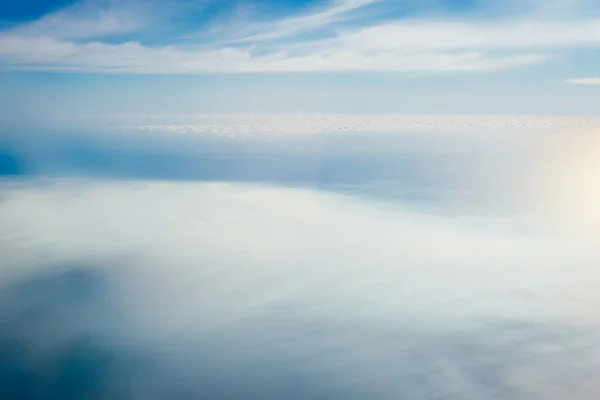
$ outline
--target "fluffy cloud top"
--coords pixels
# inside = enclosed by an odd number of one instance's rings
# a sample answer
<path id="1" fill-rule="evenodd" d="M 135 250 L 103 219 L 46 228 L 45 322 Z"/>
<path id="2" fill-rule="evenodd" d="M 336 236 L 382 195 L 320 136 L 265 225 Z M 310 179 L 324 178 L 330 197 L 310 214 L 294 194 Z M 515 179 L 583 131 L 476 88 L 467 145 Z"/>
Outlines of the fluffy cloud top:
<path id="1" fill-rule="evenodd" d="M 400 393 L 412 398 L 482 399 L 497 396 L 518 399 L 551 396 L 555 399 L 571 399 L 574 393 L 583 398 L 597 394 L 598 350 L 598 247 L 546 235 L 498 229 L 497 221 L 431 215 L 398 204 L 370 203 L 352 197 L 305 190 L 248 185 L 62 181 L 30 186 L 26 183 L 4 187 L 0 211 L 0 319 L 3 327 L 0 337 L 2 371 L 21 380 L 0 380 L 0 394 L 17 393 L 23 398 L 31 391 L 60 394 L 62 398 L 175 398 L 294 399 L 389 399 Z"/>

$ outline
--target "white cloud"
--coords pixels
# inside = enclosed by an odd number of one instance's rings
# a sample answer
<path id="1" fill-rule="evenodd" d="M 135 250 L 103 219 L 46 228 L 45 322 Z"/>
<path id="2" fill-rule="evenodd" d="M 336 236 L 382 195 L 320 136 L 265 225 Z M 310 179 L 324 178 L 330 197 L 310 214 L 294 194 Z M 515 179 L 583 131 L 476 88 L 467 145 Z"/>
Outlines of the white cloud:
<path id="1" fill-rule="evenodd" d="M 346 399 L 361 393 L 377 399 L 392 398 L 400 392 L 412 398 L 442 397 L 447 399 L 488 398 L 506 386 L 515 391 L 514 399 L 538 398 L 572 399 L 574 388 L 592 398 L 598 385 L 588 386 L 598 364 L 598 304 L 597 246 L 586 247 L 549 237 L 498 231 L 493 221 L 476 221 L 427 215 L 404 208 L 371 204 L 349 197 L 305 190 L 240 185 L 116 182 L 52 182 L 45 185 L 5 188 L 0 206 L 0 284 L 18 275 L 24 279 L 53 276 L 55 266 L 85 265 L 106 284 L 101 293 L 84 293 L 81 312 L 53 312 L 70 293 L 63 293 L 44 308 L 43 323 L 27 331 L 27 338 L 36 342 L 35 356 L 50 352 L 53 357 L 32 358 L 27 365 L 46 365 L 60 355 L 61 338 L 86 328 L 95 333 L 109 332 L 102 355 L 110 348 L 123 361 L 135 349 L 135 362 L 127 364 L 127 378 L 111 383 L 110 394 L 124 390 L 128 398 L 149 398 L 132 395 L 142 388 L 154 388 L 152 396 L 181 397 L 173 394 L 222 393 L 221 385 L 244 387 L 250 394 L 283 392 L 274 398 L 299 398 L 290 393 L 290 377 L 302 376 L 302 396 L 309 390 L 323 398 Z M 152 368 L 135 369 L 140 360 L 166 369 L 156 383 L 151 377 Z M 1 317 L 8 321 L 19 320 L 9 313 L 11 297 L 4 297 Z M 104 374 L 94 385 L 95 389 L 108 385 Z M 36 292 L 28 291 L 26 301 L 35 305 Z M 97 306 L 109 303 L 109 311 Z"/>
<path id="2" fill-rule="evenodd" d="M 565 78 L 564 83 L 570 84 L 583 85 L 600 85 L 600 78 L 569 78 L 571 79 L 566 79 Z"/>
<path id="3" fill-rule="evenodd" d="M 324 10 L 296 17 L 285 18 L 270 24 L 261 24 L 250 29 L 259 31 L 234 41 L 238 42 L 258 42 L 281 38 L 302 33 L 318 27 L 326 26 L 341 19 L 347 12 L 359 9 L 364 6 L 375 3 L 382 0 L 338 0 L 331 6 Z"/>
<path id="4" fill-rule="evenodd" d="M 534 49 L 548 47 L 573 47 L 591 45 L 600 45 L 600 18 L 588 18 L 574 21 L 561 22 L 549 21 L 508 21 L 483 23 L 471 22 L 444 22 L 421 20 L 409 21 L 382 25 L 361 29 L 341 35 L 332 41 L 342 46 L 369 51 L 402 50 L 413 51 L 471 49 Z"/>
<path id="5" fill-rule="evenodd" d="M 204 49 L 197 47 L 158 46 L 148 47 L 136 42 L 129 42 L 113 45 L 100 42 L 78 43 L 57 40 L 49 37 L 38 37 L 0 36 L 0 58 L 10 66 L 26 69 L 43 69 L 73 71 L 137 73 L 178 73 L 183 74 L 206 73 L 308 72 L 329 71 L 376 71 L 421 72 L 452 71 L 458 72 L 494 70 L 535 64 L 547 58 L 541 54 L 513 54 L 504 56 L 488 55 L 477 52 L 425 52 L 410 54 L 399 52 L 385 52 L 373 53 L 342 51 L 314 51 L 301 55 L 291 56 L 284 52 L 278 52 L 265 55 L 253 55 L 252 51 L 241 48 Z"/>

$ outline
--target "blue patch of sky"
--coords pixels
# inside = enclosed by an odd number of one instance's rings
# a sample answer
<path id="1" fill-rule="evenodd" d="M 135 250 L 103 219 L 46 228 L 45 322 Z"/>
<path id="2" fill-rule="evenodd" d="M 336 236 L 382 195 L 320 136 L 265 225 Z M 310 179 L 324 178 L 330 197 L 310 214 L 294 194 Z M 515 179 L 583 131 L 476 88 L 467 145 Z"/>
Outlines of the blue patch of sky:
<path id="1" fill-rule="evenodd" d="M 282 14 L 293 14 L 306 12 L 318 7 L 325 5 L 332 4 L 331 0 L 327 1 L 309 0 L 290 0 L 284 1 L 268 0 L 260 2 L 260 8 L 265 11 L 273 15 Z"/>
<path id="2" fill-rule="evenodd" d="M 368 24 L 369 20 L 374 23 L 382 23 L 402 20 L 404 19 L 427 18 L 458 18 L 463 19 L 466 17 L 489 18 L 498 16 L 500 9 L 498 5 L 491 7 L 489 2 L 480 0 L 450 0 L 418 1 L 403 1 L 385 0 L 368 4 L 358 9 L 348 12 L 345 16 L 346 23 L 350 26 L 355 22 Z"/>
<path id="3" fill-rule="evenodd" d="M 177 2 L 175 4 L 166 2 L 164 3 L 164 7 L 172 7 L 170 24 L 173 30 L 176 30 L 178 34 L 184 32 L 204 29 L 212 21 L 228 14 L 234 13 L 239 7 L 240 2 L 236 1 L 222 0 L 216 0 L 214 1 L 193 3 Z"/>
<path id="4" fill-rule="evenodd" d="M 46 14 L 76 3 L 76 0 L 2 0 L 0 3 L 0 24 L 19 23 L 37 19 Z"/>
<path id="5" fill-rule="evenodd" d="M 321 11 L 333 6 L 338 2 L 331 0 L 261 0 L 213 0 L 207 1 L 157 0 L 140 3 L 142 10 L 154 16 L 142 30 L 124 35 L 118 35 L 103 38 L 104 42 L 113 44 L 133 40 L 152 46 L 170 44 L 213 44 L 216 38 L 238 37 L 253 34 L 250 22 L 267 22 Z M 414 17 L 438 15 L 464 15 L 489 8 L 489 2 L 484 0 L 450 0 L 414 1 L 381 0 L 349 11 L 338 17 L 340 21 L 301 34 L 305 40 L 334 36 L 338 27 L 376 23 Z M 19 23 L 35 20 L 48 13 L 73 4 L 74 0 L 56 0 L 52 1 L 32 0 L 2 0 L 0 4 L 0 29 Z"/>

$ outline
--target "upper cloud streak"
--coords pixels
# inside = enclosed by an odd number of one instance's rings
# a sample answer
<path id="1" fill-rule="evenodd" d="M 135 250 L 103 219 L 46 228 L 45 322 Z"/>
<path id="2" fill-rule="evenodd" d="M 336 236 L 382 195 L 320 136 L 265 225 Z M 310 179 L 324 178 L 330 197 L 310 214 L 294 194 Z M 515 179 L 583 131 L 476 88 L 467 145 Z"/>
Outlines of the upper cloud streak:
<path id="1" fill-rule="evenodd" d="M 600 78 L 572 78 L 564 80 L 564 83 L 570 84 L 585 85 L 600 85 Z"/>
<path id="2" fill-rule="evenodd" d="M 239 32 L 229 33 L 222 27 L 205 38 L 190 36 L 184 41 L 181 37 L 149 43 L 132 36 L 133 32 L 151 31 L 153 24 L 139 7 L 103 5 L 87 2 L 48 14 L 40 19 L 0 33 L 0 65 L 7 69 L 44 70 L 104 73 L 141 73 L 162 74 L 364 71 L 378 71 L 419 73 L 488 71 L 529 66 L 541 63 L 559 54 L 578 48 L 593 48 L 600 45 L 600 15 L 559 17 L 555 15 L 541 12 L 498 18 L 483 23 L 477 19 L 404 16 L 390 20 L 372 11 L 373 6 L 386 5 L 385 9 L 402 10 L 406 2 L 392 4 L 386 0 L 340 0 L 299 14 L 249 24 Z"/>

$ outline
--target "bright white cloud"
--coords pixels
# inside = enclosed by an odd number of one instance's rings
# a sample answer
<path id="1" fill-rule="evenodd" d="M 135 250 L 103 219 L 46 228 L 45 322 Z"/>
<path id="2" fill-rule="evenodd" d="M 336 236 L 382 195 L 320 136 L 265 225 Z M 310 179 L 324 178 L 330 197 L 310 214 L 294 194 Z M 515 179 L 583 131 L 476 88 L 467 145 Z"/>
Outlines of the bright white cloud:
<path id="1" fill-rule="evenodd" d="M 494 220 L 478 221 L 425 214 L 403 207 L 364 202 L 350 197 L 305 190 L 240 185 L 127 182 L 99 182 L 80 184 L 68 181 L 37 186 L 4 188 L 0 211 L 0 292 L 3 296 L 2 321 L 29 321 L 37 315 L 9 313 L 26 303 L 3 288 L 6 281 L 49 277 L 80 264 L 91 280 L 100 279 L 103 289 L 76 299 L 81 312 L 66 312 L 70 293 L 61 293 L 41 310 L 50 310 L 26 337 L 36 343 L 35 356 L 26 365 L 52 365 L 74 333 L 110 334 L 102 350 L 126 362 L 126 380 L 104 374 L 93 388 L 110 387 L 110 394 L 127 392 L 127 398 L 176 397 L 180 394 L 230 393 L 225 389 L 242 387 L 249 393 L 283 394 L 272 398 L 297 398 L 290 391 L 290 377 L 301 376 L 302 390 L 335 399 L 348 399 L 358 394 L 385 400 L 402 393 L 412 398 L 482 399 L 491 397 L 505 386 L 513 399 L 542 398 L 571 399 L 574 392 L 591 397 L 599 391 L 594 379 L 599 358 L 598 343 L 598 248 L 545 236 L 499 231 Z M 44 291 L 26 291 L 27 305 L 44 300 Z M 158 369 L 158 379 L 147 366 L 150 360 Z M 109 312 L 99 306 L 109 303 Z"/>
<path id="2" fill-rule="evenodd" d="M 474 49 L 527 49 L 549 47 L 570 47 L 600 44 L 600 17 L 565 22 L 543 21 L 506 21 L 491 23 L 420 21 L 411 21 L 375 26 L 340 35 L 334 42 L 347 47 L 371 51 L 400 50 L 409 51 Z"/>

